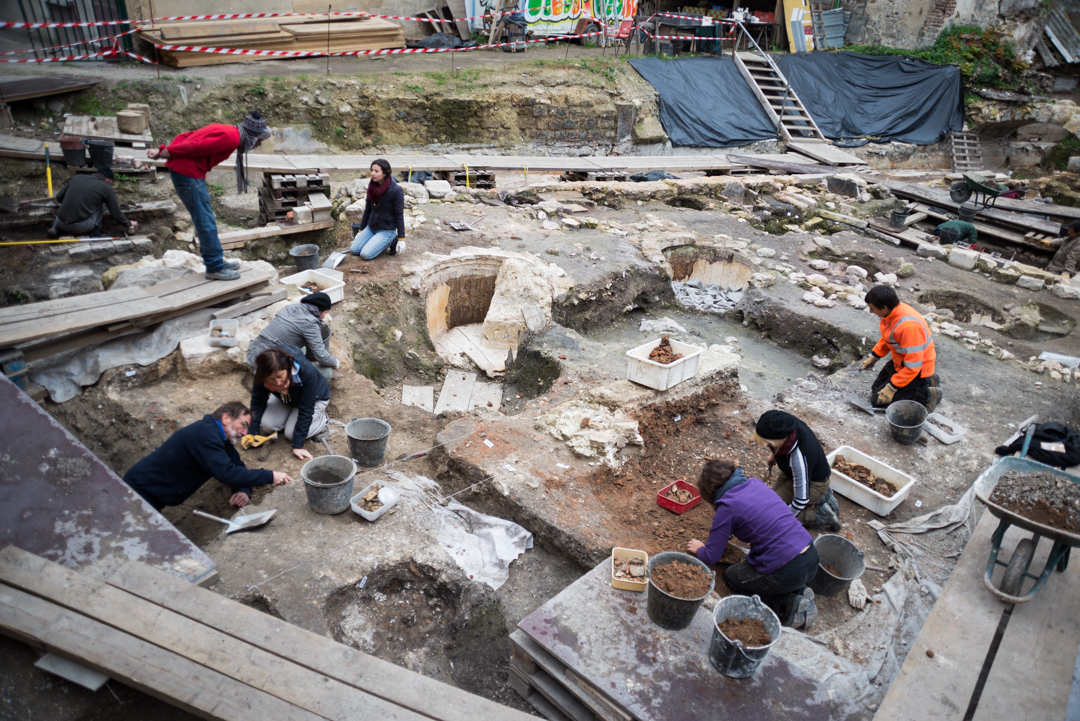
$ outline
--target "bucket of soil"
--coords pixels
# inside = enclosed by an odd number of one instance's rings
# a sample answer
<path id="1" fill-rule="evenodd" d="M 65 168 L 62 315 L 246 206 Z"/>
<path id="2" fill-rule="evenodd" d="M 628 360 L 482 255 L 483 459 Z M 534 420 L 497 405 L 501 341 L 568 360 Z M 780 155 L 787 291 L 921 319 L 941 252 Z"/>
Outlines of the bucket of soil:
<path id="1" fill-rule="evenodd" d="M 739 596 L 728 596 L 719 602 L 714 611 L 714 626 L 710 649 L 710 659 L 715 668 L 729 677 L 742 678 L 752 676 L 781 635 L 781 621 L 756 595 L 751 597 Z"/>
<path id="2" fill-rule="evenodd" d="M 341 513 L 350 508 L 350 501 L 353 495 L 356 466 L 352 459 L 344 456 L 331 455 L 312 459 L 301 468 L 301 475 L 304 481 L 310 508 L 317 513 L 331 515 Z"/>
<path id="3" fill-rule="evenodd" d="M 921 436 L 923 432 L 923 425 L 927 418 L 928 412 L 924 406 L 915 401 L 909 400 L 902 400 L 892 404 L 887 408 L 886 416 L 893 439 L 902 444 L 907 445 L 914 444 Z"/>
<path id="4" fill-rule="evenodd" d="M 346 426 L 346 431 L 350 452 L 354 460 L 360 465 L 366 467 L 372 467 L 380 465 L 384 459 L 388 436 L 392 428 L 390 424 L 380 419 L 374 418 L 360 418 L 351 420 Z"/>
<path id="5" fill-rule="evenodd" d="M 711 569 L 694 556 L 676 552 L 665 552 L 653 556 L 648 562 L 648 573 L 649 579 L 647 605 L 648 617 L 657 625 L 669 630 L 680 630 L 689 626 L 704 600 L 714 589 L 715 575 Z"/>
<path id="6" fill-rule="evenodd" d="M 819 557 L 819 568 L 815 576 L 808 585 L 816 594 L 824 596 L 835 596 L 846 590 L 852 581 L 861 577 L 865 570 L 864 553 L 851 541 L 841 536 L 832 534 L 823 534 L 814 541 Z"/>
<path id="7" fill-rule="evenodd" d="M 319 265 L 319 246 L 315 244 L 306 244 L 293 247 L 288 254 L 293 257 L 297 267 L 298 271 L 311 270 L 316 270 Z"/>

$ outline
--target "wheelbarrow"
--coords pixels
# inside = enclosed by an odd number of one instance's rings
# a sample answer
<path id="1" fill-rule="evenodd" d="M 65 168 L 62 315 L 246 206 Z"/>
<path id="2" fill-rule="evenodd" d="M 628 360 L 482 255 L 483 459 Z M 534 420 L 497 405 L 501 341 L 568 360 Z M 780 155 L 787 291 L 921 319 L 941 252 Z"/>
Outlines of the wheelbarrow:
<path id="1" fill-rule="evenodd" d="M 1037 523 L 991 501 L 990 497 L 1002 475 L 1011 471 L 1025 473 L 1046 472 L 1080 486 L 1080 479 L 1060 470 L 1025 457 L 1031 440 L 1032 427 L 1028 434 L 1020 457 L 1003 457 L 982 473 L 975 482 L 976 496 L 1000 522 L 992 538 L 991 552 L 984 578 L 984 585 L 995 597 L 1006 603 L 1017 604 L 1029 602 L 1043 586 L 1054 570 L 1063 572 L 1067 569 L 1071 548 L 1080 546 L 1080 534 L 1070 532 Z M 1020 540 L 1008 563 L 998 559 L 1005 534 L 1012 524 L 1033 533 L 1032 537 Z M 1052 547 L 1044 569 L 1038 576 L 1027 571 L 1038 545 L 1044 537 L 1051 542 Z M 1006 570 L 999 586 L 995 587 L 992 578 L 997 565 L 1005 566 Z M 1025 578 L 1034 580 L 1035 584 L 1026 594 L 1018 596 Z"/>
<path id="2" fill-rule="evenodd" d="M 974 197 L 973 207 L 976 212 L 994 207 L 997 199 L 1002 197 L 1017 198 L 1022 196 L 1026 188 L 1014 190 L 989 179 L 979 173 L 963 173 L 964 180 L 955 182 L 950 189 L 950 197 L 956 204 L 963 205 Z"/>

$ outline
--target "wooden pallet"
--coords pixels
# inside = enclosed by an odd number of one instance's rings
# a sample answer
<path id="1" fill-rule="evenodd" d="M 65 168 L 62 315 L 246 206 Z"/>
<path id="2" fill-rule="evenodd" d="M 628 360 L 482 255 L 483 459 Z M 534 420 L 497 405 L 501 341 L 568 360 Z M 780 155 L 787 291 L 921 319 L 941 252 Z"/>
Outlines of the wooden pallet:
<path id="1" fill-rule="evenodd" d="M 322 189 L 329 189 L 330 182 L 328 173 L 294 174 L 268 173 L 263 173 L 264 185 L 275 190 L 291 190 L 311 188 Z"/>
<path id="2" fill-rule="evenodd" d="M 436 179 L 449 181 L 451 185 L 462 186 L 468 185 L 469 187 L 483 189 L 492 189 L 496 187 L 496 178 L 494 173 L 484 172 L 476 172 L 471 170 L 467 172 L 461 171 L 435 171 L 434 174 Z"/>
<path id="3" fill-rule="evenodd" d="M 614 171 L 586 172 L 567 171 L 560 175 L 560 180 L 567 182 L 581 182 L 585 181 L 608 182 L 629 182 L 631 179 L 629 173 Z"/>
<path id="4" fill-rule="evenodd" d="M 195 715 L 208 719 L 318 721 L 326 719 L 421 721 L 528 721 L 529 716 L 362 653 L 177 578 L 161 570 L 133 562 L 96 573 L 80 573 L 10 546 L 0 552 L 0 631 L 122 682 Z"/>
<path id="5" fill-rule="evenodd" d="M 951 132 L 950 137 L 952 156 L 952 170 L 957 173 L 974 172 L 983 168 L 981 141 L 976 133 L 964 132 Z"/>

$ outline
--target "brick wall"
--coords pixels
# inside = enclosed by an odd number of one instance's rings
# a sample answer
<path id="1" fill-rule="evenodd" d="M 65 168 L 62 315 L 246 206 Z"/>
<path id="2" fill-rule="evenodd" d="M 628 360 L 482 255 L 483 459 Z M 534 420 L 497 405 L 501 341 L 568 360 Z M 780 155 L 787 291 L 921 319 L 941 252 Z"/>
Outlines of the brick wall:
<path id="1" fill-rule="evenodd" d="M 936 40 L 942 29 L 956 13 L 956 0 L 934 0 L 928 11 L 918 42 L 918 46 L 925 46 L 932 45 Z"/>

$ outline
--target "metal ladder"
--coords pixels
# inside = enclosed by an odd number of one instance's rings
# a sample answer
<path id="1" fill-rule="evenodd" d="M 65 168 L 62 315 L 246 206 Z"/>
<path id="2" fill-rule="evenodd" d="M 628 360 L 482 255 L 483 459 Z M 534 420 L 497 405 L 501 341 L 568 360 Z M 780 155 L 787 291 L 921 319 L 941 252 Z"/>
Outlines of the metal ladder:
<path id="1" fill-rule="evenodd" d="M 757 52 L 733 52 L 734 61 L 776 127 L 778 134 L 786 141 L 811 142 L 828 142 L 776 64 L 751 39 L 750 44 Z"/>

